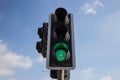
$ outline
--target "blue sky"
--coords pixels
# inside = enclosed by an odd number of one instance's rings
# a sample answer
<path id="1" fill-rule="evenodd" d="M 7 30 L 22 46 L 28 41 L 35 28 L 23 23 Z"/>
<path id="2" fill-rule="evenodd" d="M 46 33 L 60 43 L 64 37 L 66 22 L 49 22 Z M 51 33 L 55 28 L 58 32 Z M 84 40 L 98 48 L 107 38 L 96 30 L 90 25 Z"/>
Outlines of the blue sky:
<path id="1" fill-rule="evenodd" d="M 71 80 L 120 80 L 120 41 L 120 4 L 119 6 L 120 0 L 108 0 L 110 1 L 104 0 L 33 0 L 0 0 L 0 80 L 54 80 L 49 77 L 49 70 L 46 69 L 46 60 L 42 58 L 41 54 L 38 54 L 35 48 L 35 46 L 36 42 L 40 40 L 37 34 L 37 31 L 38 27 L 41 27 L 43 22 L 48 22 L 48 18 L 50 13 L 54 13 L 55 9 L 59 7 L 63 7 L 66 8 L 69 13 L 73 13 L 74 19 L 75 44 L 76 60 L 76 69 L 71 71 Z"/>

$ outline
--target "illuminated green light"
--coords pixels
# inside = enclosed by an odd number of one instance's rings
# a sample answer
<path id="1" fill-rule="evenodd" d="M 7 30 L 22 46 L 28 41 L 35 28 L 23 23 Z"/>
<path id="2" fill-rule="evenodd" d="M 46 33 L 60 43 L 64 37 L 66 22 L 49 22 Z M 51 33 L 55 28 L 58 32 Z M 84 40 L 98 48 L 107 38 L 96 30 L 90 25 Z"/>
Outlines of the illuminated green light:
<path id="1" fill-rule="evenodd" d="M 58 61 L 64 61 L 66 56 L 66 51 L 61 49 L 60 49 L 56 51 L 56 57 Z"/>
<path id="2" fill-rule="evenodd" d="M 67 44 L 66 44 L 62 42 L 58 43 L 54 46 L 54 48 L 55 54 L 58 61 L 64 61 L 66 57 L 68 51 L 68 47 Z"/>

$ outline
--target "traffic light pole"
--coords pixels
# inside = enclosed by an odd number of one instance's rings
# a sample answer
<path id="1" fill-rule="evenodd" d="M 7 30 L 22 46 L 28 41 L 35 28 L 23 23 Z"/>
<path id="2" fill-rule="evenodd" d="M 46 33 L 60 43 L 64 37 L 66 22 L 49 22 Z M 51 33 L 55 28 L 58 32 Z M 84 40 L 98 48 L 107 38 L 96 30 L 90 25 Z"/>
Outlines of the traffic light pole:
<path id="1" fill-rule="evenodd" d="M 57 74 L 57 76 L 58 80 L 69 80 L 70 78 L 70 70 L 59 70 Z"/>

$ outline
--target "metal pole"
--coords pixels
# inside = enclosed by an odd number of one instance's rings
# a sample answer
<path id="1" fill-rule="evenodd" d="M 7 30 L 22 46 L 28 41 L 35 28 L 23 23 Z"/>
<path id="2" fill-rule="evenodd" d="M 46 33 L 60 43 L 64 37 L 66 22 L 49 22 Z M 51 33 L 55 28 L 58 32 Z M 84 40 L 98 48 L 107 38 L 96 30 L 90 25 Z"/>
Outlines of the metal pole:
<path id="1" fill-rule="evenodd" d="M 70 70 L 58 70 L 57 75 L 58 80 L 69 80 L 70 78 Z"/>
<path id="2" fill-rule="evenodd" d="M 62 75 L 61 73 L 62 77 L 61 75 L 62 79 L 63 80 L 64 80 L 64 70 L 62 70 Z"/>

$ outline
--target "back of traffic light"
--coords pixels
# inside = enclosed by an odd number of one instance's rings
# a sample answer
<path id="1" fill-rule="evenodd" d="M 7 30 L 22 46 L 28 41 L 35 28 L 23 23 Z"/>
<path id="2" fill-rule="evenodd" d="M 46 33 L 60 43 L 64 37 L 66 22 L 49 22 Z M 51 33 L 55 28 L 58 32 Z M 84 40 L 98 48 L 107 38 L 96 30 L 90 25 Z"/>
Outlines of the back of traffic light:
<path id="1" fill-rule="evenodd" d="M 40 28 L 38 28 L 38 32 L 39 38 L 42 40 L 36 43 L 36 48 L 39 54 L 40 52 L 44 58 L 46 57 L 47 49 L 47 42 L 48 28 L 48 23 L 43 23 L 43 26 Z"/>
<path id="2" fill-rule="evenodd" d="M 55 14 L 51 14 L 49 18 L 48 34 L 48 40 L 47 44 L 48 42 L 47 49 L 47 68 L 53 70 L 67 70 L 74 69 L 75 67 L 75 53 L 74 38 L 74 31 L 73 20 L 73 16 L 72 14 L 68 14 L 66 10 L 63 8 L 58 8 L 57 10 L 56 8 Z"/>

